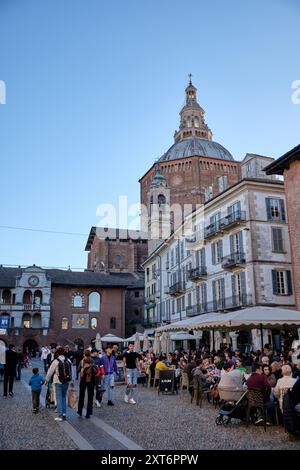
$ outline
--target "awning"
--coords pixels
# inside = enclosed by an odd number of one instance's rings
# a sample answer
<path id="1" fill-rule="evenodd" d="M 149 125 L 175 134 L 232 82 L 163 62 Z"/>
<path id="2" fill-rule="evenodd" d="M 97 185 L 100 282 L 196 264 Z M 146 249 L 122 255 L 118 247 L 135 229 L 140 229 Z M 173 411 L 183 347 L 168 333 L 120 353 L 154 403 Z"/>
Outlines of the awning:
<path id="1" fill-rule="evenodd" d="M 174 333 L 170 335 L 170 339 L 173 341 L 180 341 L 189 340 L 193 340 L 197 339 L 195 336 L 186 332 L 177 332 L 179 333 Z"/>
<path id="2" fill-rule="evenodd" d="M 160 334 L 164 331 L 168 332 L 177 331 L 182 332 L 180 331 L 185 331 L 194 330 L 195 328 L 195 324 L 199 325 L 202 321 L 203 322 L 212 316 L 217 316 L 220 314 L 216 313 L 211 313 L 207 314 L 203 314 L 192 317 L 187 318 L 183 320 L 171 323 L 171 324 L 156 328 L 156 333 Z"/>
<path id="3" fill-rule="evenodd" d="M 120 343 L 124 342 L 124 339 L 116 336 L 112 334 L 106 334 L 105 336 L 101 337 L 101 341 L 107 343 Z"/>

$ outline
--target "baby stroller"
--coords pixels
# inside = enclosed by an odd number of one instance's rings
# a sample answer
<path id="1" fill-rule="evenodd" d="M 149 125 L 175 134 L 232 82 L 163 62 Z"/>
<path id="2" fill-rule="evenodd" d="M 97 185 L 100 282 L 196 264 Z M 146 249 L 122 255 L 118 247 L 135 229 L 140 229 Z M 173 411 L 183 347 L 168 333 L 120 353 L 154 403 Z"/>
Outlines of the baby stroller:
<path id="1" fill-rule="evenodd" d="M 49 382 L 48 383 L 47 390 L 45 400 L 45 407 L 49 409 L 52 407 L 56 406 L 55 405 L 54 401 L 52 401 L 52 391 L 53 383 Z"/>
<path id="2" fill-rule="evenodd" d="M 230 424 L 232 419 L 238 419 L 242 421 L 246 421 L 247 403 L 247 391 L 245 391 L 236 402 L 231 401 L 225 401 L 219 410 L 219 417 L 218 415 L 215 421 L 217 425 L 222 425 L 226 426 Z"/>

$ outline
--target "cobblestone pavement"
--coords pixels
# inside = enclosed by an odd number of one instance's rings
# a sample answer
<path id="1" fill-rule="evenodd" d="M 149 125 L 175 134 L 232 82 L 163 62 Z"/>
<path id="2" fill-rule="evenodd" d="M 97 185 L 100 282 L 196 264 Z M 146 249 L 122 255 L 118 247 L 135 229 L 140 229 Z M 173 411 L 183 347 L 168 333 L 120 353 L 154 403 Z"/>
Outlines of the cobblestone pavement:
<path id="1" fill-rule="evenodd" d="M 239 449 L 279 449 L 300 450 L 300 441 L 292 441 L 280 426 L 268 427 L 265 433 L 263 427 L 250 426 L 247 428 L 237 420 L 227 427 L 215 425 L 215 419 L 218 413 L 213 406 L 204 401 L 201 410 L 195 403 L 191 404 L 188 392 L 184 391 L 177 395 L 158 395 L 154 389 L 138 386 L 138 403 L 135 405 L 125 404 L 124 399 L 125 386 L 119 385 L 115 387 L 114 398 L 115 407 L 108 407 L 104 396 L 102 408 L 94 410 L 94 416 L 89 420 L 76 416 L 76 410 L 68 410 L 68 423 L 55 423 L 54 418 L 54 411 L 49 411 L 42 408 L 39 415 L 32 415 L 30 393 L 23 383 L 15 382 L 15 398 L 0 398 L 0 449 L 74 449 L 79 448 L 105 450 L 118 450 L 140 448 L 158 450 Z M 24 370 L 22 379 L 28 382 L 30 371 Z M 2 396 L 2 383 L 0 383 L 0 390 Z M 40 365 L 37 360 L 35 365 Z"/>

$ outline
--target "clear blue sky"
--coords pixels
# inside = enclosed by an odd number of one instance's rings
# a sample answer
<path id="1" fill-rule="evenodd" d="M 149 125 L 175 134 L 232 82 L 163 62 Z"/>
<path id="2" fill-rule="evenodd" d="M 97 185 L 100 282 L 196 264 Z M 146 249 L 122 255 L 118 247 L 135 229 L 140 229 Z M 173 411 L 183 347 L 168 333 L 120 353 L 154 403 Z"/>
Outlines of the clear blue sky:
<path id="1" fill-rule="evenodd" d="M 197 88 L 199 101 L 206 111 L 206 120 L 213 132 L 215 140 L 224 145 L 240 161 L 248 151 L 277 157 L 299 143 L 300 105 L 291 104 L 291 83 L 300 78 L 299 61 L 299 21 L 300 9 L 298 0 L 205 1 L 199 0 L 114 0 L 0 0 L 0 79 L 5 81 L 7 89 L 6 104 L 0 105 L 1 207 L 0 225 L 35 228 L 71 232 L 88 233 L 91 225 L 97 224 L 96 207 L 105 202 L 117 204 L 118 195 L 127 195 L 131 204 L 139 201 L 139 179 L 159 156 L 173 143 L 173 134 L 178 125 L 178 113 L 184 101 L 184 91 L 189 71 Z M 86 267 L 85 236 L 47 234 L 4 229 L 0 229 L 0 263 Z"/>

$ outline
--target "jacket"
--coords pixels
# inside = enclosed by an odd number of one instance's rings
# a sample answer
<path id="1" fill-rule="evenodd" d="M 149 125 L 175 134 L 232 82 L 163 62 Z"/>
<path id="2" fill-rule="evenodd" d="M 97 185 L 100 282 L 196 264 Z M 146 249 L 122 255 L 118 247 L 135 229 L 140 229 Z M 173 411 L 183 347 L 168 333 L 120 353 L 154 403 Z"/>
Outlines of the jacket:
<path id="1" fill-rule="evenodd" d="M 268 401 L 270 395 L 271 389 L 267 376 L 257 373 L 252 373 L 251 375 L 246 382 L 247 384 L 248 389 L 255 389 L 261 391 L 264 397 L 264 401 Z"/>
<path id="2" fill-rule="evenodd" d="M 114 355 L 111 355 L 109 358 L 105 353 L 102 358 L 103 368 L 104 366 L 104 371 L 105 375 L 108 375 L 113 373 L 114 371 L 117 375 L 118 372 L 118 369 L 115 357 Z"/>
<path id="3" fill-rule="evenodd" d="M 13 372 L 14 371 L 15 371 L 17 363 L 18 363 L 18 355 L 15 351 L 11 350 L 7 350 L 6 353 L 6 360 L 5 369 Z"/>
<path id="4" fill-rule="evenodd" d="M 61 355 L 58 358 L 58 359 L 53 360 L 48 370 L 45 380 L 47 382 L 49 382 L 53 376 L 53 383 L 56 384 L 61 384 L 60 380 L 59 382 L 58 368 L 59 364 L 59 360 L 63 362 L 68 359 L 65 358 L 65 356 Z M 72 368 L 71 366 L 71 370 L 72 372 Z"/>
<path id="5" fill-rule="evenodd" d="M 278 398 L 281 411 L 283 408 L 283 398 L 286 391 L 287 390 L 293 387 L 297 380 L 297 379 L 294 378 L 289 376 L 284 376 L 278 380 L 275 388 L 274 391 L 275 396 Z"/>
<path id="6" fill-rule="evenodd" d="M 39 374 L 36 374 L 32 376 L 29 382 L 29 384 L 31 387 L 32 391 L 39 392 L 41 391 L 42 386 L 44 383 L 45 382 L 43 376 Z"/>

